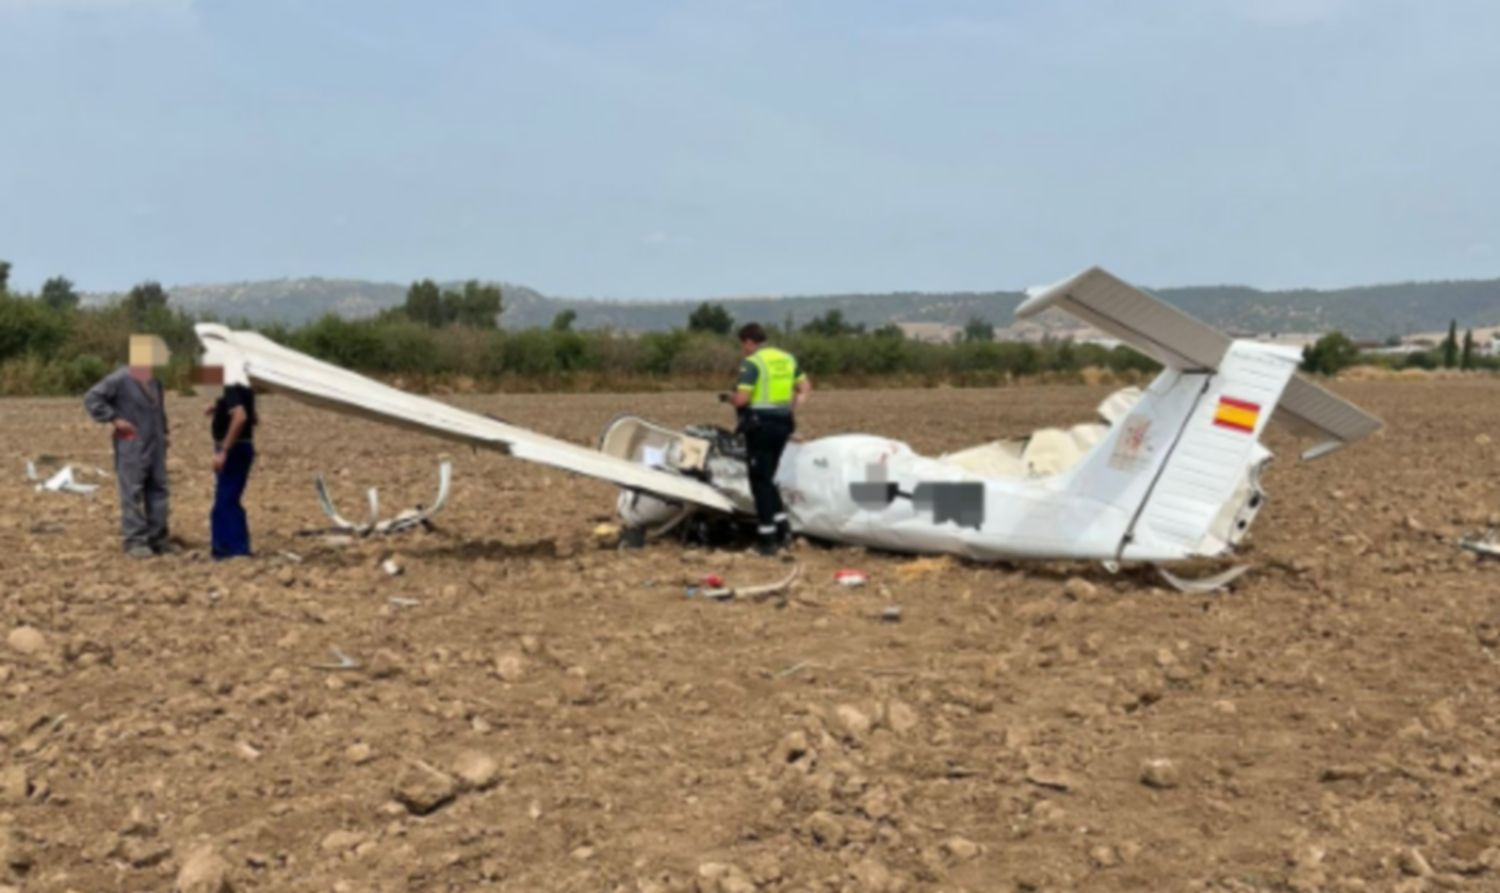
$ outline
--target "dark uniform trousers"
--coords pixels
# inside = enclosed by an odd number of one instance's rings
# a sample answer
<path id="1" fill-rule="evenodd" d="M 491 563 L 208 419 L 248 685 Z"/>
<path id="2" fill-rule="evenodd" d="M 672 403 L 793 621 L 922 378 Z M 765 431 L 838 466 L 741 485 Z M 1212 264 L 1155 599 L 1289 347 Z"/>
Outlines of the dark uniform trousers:
<path id="1" fill-rule="evenodd" d="M 746 416 L 744 425 L 747 453 L 749 482 L 756 507 L 759 534 L 764 537 L 787 533 L 785 508 L 774 480 L 784 451 L 795 429 L 795 422 L 792 413 L 764 412 L 751 411 Z"/>

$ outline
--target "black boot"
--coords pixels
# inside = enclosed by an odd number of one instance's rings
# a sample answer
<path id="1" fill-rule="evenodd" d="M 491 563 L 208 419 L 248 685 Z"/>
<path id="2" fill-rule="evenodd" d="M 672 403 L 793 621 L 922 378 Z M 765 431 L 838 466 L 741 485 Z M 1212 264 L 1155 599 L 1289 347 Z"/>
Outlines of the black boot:
<path id="1" fill-rule="evenodd" d="M 780 546 L 789 548 L 793 541 L 793 534 L 788 520 L 781 520 L 777 522 L 776 538 Z"/>
<path id="2" fill-rule="evenodd" d="M 774 534 L 764 534 L 758 536 L 756 546 L 756 551 L 760 556 L 772 557 L 778 554 L 781 545 L 777 538 Z"/>

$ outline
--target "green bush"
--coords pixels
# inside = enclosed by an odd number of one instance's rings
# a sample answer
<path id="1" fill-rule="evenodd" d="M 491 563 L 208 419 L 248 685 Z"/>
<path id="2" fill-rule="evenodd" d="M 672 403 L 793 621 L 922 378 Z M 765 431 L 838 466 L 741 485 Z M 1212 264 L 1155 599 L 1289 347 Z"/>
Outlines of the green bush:
<path id="1" fill-rule="evenodd" d="M 689 337 L 673 358 L 671 371 L 675 374 L 692 378 L 717 376 L 727 381 L 735 375 L 742 353 L 737 344 L 725 338 L 708 335 L 694 335 Z"/>
<path id="2" fill-rule="evenodd" d="M 689 337 L 688 333 L 680 330 L 674 330 L 670 332 L 648 332 L 640 336 L 641 356 L 641 365 L 637 371 L 652 375 L 665 376 L 670 374 L 677 354 L 685 347 Z"/>
<path id="3" fill-rule="evenodd" d="M 0 361 L 28 355 L 50 355 L 60 350 L 68 336 L 68 316 L 51 309 L 39 301 L 19 296 L 0 295 Z"/>
<path id="4" fill-rule="evenodd" d="M 504 342 L 503 367 L 506 372 L 528 377 L 547 377 L 556 375 L 561 369 L 554 349 L 550 330 L 530 329 L 508 334 Z"/>
<path id="5" fill-rule="evenodd" d="M 1350 339 L 1342 333 L 1336 331 L 1323 336 L 1314 343 L 1305 347 L 1303 351 L 1302 370 L 1309 373 L 1331 376 L 1356 363 L 1359 357 L 1359 350 Z"/>
<path id="6" fill-rule="evenodd" d="M 367 321 L 349 321 L 333 315 L 327 315 L 295 333 L 291 340 L 292 347 L 326 361 L 353 369 L 377 372 L 391 371 L 389 360 L 385 353 L 385 344 L 380 335 L 378 324 Z"/>
<path id="7" fill-rule="evenodd" d="M 115 366 L 94 354 L 78 354 L 62 363 L 62 388 L 65 393 L 82 393 L 111 372 Z"/>

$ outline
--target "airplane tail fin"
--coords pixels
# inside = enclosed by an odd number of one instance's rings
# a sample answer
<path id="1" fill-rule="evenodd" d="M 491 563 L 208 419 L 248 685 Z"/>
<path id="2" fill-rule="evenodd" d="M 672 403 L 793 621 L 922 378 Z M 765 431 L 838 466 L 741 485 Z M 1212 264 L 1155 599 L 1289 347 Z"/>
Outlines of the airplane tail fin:
<path id="1" fill-rule="evenodd" d="M 1231 338 L 1096 267 L 1033 295 L 1016 313 L 1024 318 L 1056 306 L 1156 358 L 1166 367 L 1124 419 L 1116 421 L 1106 438 L 1060 482 L 1071 493 L 1098 501 L 1131 516 L 1117 551 L 1121 559 L 1166 560 L 1221 553 L 1235 542 L 1261 504 L 1258 471 L 1271 454 L 1258 441 L 1268 422 L 1281 421 L 1300 433 L 1314 433 L 1328 440 L 1303 456 L 1323 455 L 1378 430 L 1380 420 L 1296 374 L 1300 356 L 1296 349 Z"/>
<path id="2" fill-rule="evenodd" d="M 1018 318 L 1032 317 L 1048 309 L 1058 308 L 1117 338 L 1174 370 L 1211 370 L 1219 368 L 1234 339 L 1096 266 L 1057 284 L 1031 290 L 1028 299 L 1015 311 Z M 1324 438 L 1322 443 L 1302 453 L 1304 459 L 1317 458 L 1379 431 L 1382 421 L 1298 373 L 1290 379 L 1271 419 L 1299 435 Z"/>

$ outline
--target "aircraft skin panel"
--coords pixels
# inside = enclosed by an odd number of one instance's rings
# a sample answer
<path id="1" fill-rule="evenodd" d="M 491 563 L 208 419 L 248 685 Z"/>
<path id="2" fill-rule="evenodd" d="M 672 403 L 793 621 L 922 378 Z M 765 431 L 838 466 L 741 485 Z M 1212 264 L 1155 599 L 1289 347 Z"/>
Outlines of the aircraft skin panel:
<path id="1" fill-rule="evenodd" d="M 941 460 L 916 454 L 901 441 L 865 435 L 844 435 L 789 445 L 777 477 L 795 528 L 804 534 L 839 542 L 918 553 L 951 553 L 982 560 L 1022 557 L 1096 558 L 1113 552 L 1130 519 L 1129 512 L 1084 495 L 1059 492 L 1049 479 L 983 478 Z M 970 484 L 982 491 L 983 520 L 972 525 L 936 520 L 933 512 L 911 498 L 919 484 Z M 894 486 L 899 495 L 887 502 L 859 503 L 851 496 L 851 485 L 870 481 L 877 467 L 879 479 Z"/>
<path id="2" fill-rule="evenodd" d="M 221 355 L 240 363 L 247 377 L 290 395 L 347 414 L 357 415 L 508 453 L 516 457 L 675 500 L 729 513 L 735 510 L 728 498 L 703 482 L 657 470 L 457 408 L 430 398 L 416 396 L 288 349 L 252 332 L 236 332 L 215 324 L 200 324 L 197 328 L 200 340 L 221 342 Z"/>

